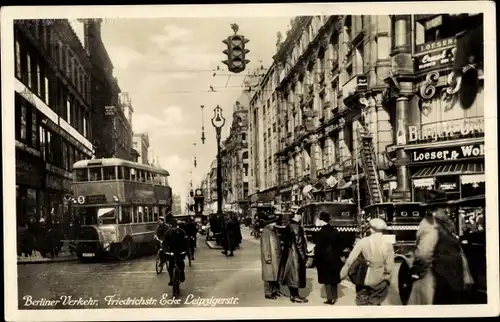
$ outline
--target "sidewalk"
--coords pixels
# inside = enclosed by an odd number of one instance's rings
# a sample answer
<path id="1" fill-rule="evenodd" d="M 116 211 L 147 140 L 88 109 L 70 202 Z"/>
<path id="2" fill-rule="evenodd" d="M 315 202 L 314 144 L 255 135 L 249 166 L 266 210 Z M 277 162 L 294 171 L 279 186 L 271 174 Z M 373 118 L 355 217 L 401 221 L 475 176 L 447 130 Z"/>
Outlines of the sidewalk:
<path id="1" fill-rule="evenodd" d="M 17 258 L 17 263 L 20 264 L 30 264 L 58 262 L 64 262 L 73 261 L 77 260 L 77 259 L 76 255 L 72 255 L 67 249 L 63 249 L 59 254 L 58 256 L 54 258 L 50 258 L 42 257 L 39 252 L 35 251 L 33 256 L 29 257 L 19 256 Z"/>

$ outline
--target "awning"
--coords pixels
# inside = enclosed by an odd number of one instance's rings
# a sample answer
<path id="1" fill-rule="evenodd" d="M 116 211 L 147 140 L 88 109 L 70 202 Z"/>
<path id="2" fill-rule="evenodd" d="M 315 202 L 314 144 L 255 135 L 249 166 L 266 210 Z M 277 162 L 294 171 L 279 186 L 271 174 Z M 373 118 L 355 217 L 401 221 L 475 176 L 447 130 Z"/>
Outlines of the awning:
<path id="1" fill-rule="evenodd" d="M 481 183 L 486 181 L 485 176 L 485 174 L 469 174 L 465 175 L 462 175 L 461 178 L 461 183 L 464 184 L 472 184 Z"/>
<path id="2" fill-rule="evenodd" d="M 412 177 L 413 179 L 418 178 L 432 177 L 441 176 L 451 175 L 468 174 L 479 174 L 484 173 L 484 163 L 452 164 L 448 163 L 446 164 L 438 165 L 422 168 L 417 171 Z"/>
<path id="3" fill-rule="evenodd" d="M 435 178 L 433 177 L 429 177 L 431 178 L 423 178 L 415 179 L 413 180 L 413 184 L 415 188 L 422 188 L 433 187 L 434 185 Z"/>

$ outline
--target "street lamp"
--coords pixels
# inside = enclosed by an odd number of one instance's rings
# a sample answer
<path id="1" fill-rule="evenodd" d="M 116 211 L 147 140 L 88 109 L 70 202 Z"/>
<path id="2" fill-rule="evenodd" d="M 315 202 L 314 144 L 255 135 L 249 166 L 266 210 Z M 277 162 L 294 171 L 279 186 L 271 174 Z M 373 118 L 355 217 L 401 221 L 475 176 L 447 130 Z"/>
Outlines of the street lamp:
<path id="1" fill-rule="evenodd" d="M 222 175 L 221 152 L 220 154 L 221 148 L 221 143 L 220 145 L 221 137 L 221 130 L 225 123 L 225 120 L 222 114 L 222 107 L 221 109 L 218 104 L 214 110 L 214 116 L 211 120 L 212 124 L 216 131 L 217 151 L 217 210 L 217 214 L 222 216 Z"/>

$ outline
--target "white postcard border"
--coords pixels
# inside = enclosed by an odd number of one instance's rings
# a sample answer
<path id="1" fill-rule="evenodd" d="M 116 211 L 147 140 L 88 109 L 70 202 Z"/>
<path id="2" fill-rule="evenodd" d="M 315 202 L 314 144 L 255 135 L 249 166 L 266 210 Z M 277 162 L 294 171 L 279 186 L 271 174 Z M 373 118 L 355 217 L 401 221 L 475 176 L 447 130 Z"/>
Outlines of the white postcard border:
<path id="1" fill-rule="evenodd" d="M 271 4 L 263 5 L 226 5 L 106 6 L 3 7 L 1 11 L 2 117 L 3 138 L 4 238 L 5 302 L 6 320 L 23 321 L 134 320 L 239 319 L 331 318 L 376 317 L 455 317 L 494 316 L 500 313 L 499 281 L 498 230 L 497 134 L 496 59 L 496 35 L 495 4 L 489 1 L 445 2 L 372 3 Z M 17 267 L 17 257 L 15 248 L 16 230 L 8 227 L 15 227 L 15 183 L 14 108 L 14 81 L 13 19 L 33 19 L 103 17 L 110 23 L 115 18 L 211 17 L 229 16 L 233 17 L 301 15 L 318 14 L 373 14 L 378 12 L 398 14 L 484 12 L 484 58 L 487 66 L 484 71 L 485 85 L 485 116 L 486 133 L 485 138 L 485 166 L 488 179 L 486 183 L 488 223 L 487 228 L 487 261 L 488 305 L 439 306 L 420 307 L 410 306 L 352 307 L 328 306 L 314 307 L 297 305 L 297 307 L 191 308 L 61 310 L 18 310 Z"/>

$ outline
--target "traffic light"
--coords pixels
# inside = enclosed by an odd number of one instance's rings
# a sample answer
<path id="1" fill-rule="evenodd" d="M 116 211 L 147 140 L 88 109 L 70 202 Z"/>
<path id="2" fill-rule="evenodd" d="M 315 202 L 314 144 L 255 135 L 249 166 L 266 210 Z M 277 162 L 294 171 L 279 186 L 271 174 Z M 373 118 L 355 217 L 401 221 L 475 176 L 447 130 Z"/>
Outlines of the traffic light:
<path id="1" fill-rule="evenodd" d="M 246 54 L 251 51 L 245 48 L 245 44 L 249 42 L 249 39 L 246 39 L 243 35 L 239 35 L 235 34 L 222 41 L 228 47 L 222 52 L 227 55 L 227 60 L 221 61 L 228 66 L 228 71 L 235 73 L 239 73 L 245 70 L 246 66 L 251 60 L 246 59 Z"/>

